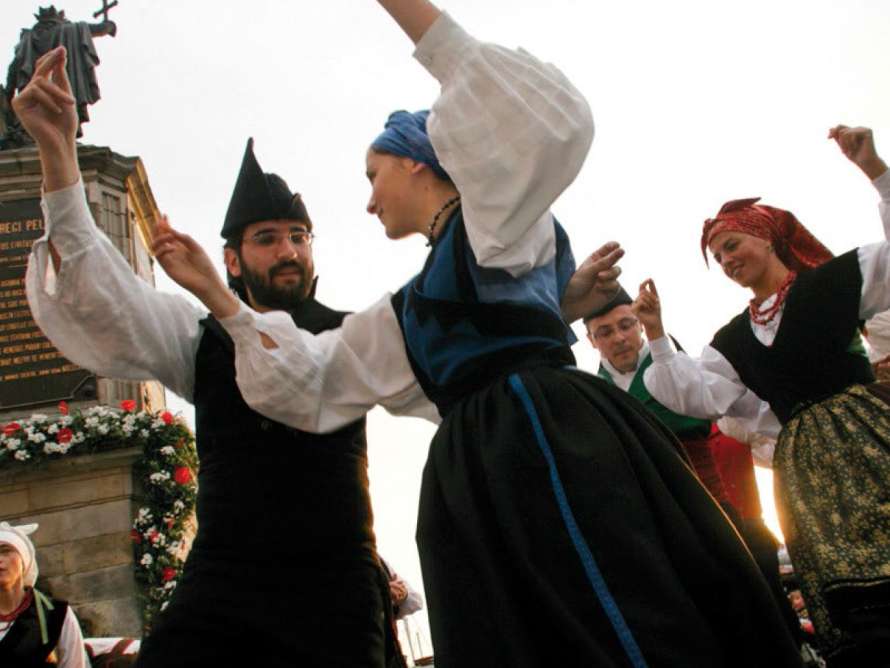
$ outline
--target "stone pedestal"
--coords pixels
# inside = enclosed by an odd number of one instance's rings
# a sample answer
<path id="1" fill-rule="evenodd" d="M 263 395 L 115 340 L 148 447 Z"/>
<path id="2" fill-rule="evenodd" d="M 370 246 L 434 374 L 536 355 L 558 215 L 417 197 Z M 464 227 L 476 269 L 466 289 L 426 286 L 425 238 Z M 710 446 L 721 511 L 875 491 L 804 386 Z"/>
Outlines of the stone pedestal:
<path id="1" fill-rule="evenodd" d="M 52 594 L 71 603 L 89 635 L 108 636 L 141 636 L 141 611 L 134 578 L 133 551 L 129 533 L 138 502 L 138 488 L 132 473 L 132 464 L 141 455 L 135 447 L 93 455 L 83 455 L 55 461 L 44 469 L 35 471 L 0 471 L 0 518 L 15 524 L 37 522 L 41 527 L 32 537 L 36 546 L 41 579 Z"/>
<path id="2" fill-rule="evenodd" d="M 140 454 L 131 448 L 94 455 L 67 456 L 40 470 L 17 466 L 0 470 L 0 519 L 15 523 L 38 522 L 41 528 L 34 534 L 41 574 L 53 596 L 69 600 L 90 635 L 141 636 L 141 608 L 136 596 L 132 545 L 129 537 L 136 506 L 132 465 Z M 72 410 L 100 403 L 117 408 L 122 400 L 136 400 L 137 410 L 158 411 L 165 405 L 163 388 L 157 383 L 131 382 L 98 377 L 64 359 L 33 323 L 24 292 L 24 269 L 32 241 L 45 233 L 40 205 L 42 172 L 35 147 L 0 151 L 0 424 L 28 418 L 34 412 L 53 413 L 59 400 L 67 400 Z M 140 158 L 122 156 L 104 147 L 78 146 L 78 155 L 89 206 L 95 221 L 142 279 L 153 285 L 153 261 L 148 250 L 159 213 Z"/>

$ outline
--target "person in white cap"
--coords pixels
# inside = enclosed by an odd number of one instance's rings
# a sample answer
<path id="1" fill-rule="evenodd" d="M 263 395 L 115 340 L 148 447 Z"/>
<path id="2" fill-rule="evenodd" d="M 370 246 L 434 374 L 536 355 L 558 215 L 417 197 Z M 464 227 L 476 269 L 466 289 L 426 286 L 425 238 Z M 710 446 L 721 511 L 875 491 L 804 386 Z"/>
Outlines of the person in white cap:
<path id="1" fill-rule="evenodd" d="M 90 665 L 84 647 L 81 631 L 74 612 L 66 602 L 49 598 L 33 587 L 39 573 L 35 549 L 29 537 L 37 528 L 37 524 L 14 526 L 0 521 L 0 666 L 19 666 L 23 667 L 56 666 L 63 668 L 85 668 Z"/>

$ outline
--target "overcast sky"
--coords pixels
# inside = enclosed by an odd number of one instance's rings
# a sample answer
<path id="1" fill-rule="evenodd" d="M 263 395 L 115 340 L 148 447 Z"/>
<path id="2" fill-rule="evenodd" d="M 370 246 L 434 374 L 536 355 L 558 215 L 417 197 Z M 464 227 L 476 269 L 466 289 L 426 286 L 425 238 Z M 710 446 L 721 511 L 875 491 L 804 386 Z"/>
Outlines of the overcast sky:
<path id="1" fill-rule="evenodd" d="M 455 0 L 441 5 L 478 38 L 524 48 L 560 67 L 589 99 L 596 123 L 596 138 L 582 173 L 553 209 L 569 232 L 578 258 L 611 238 L 625 245 L 624 283 L 632 294 L 643 277 L 654 276 L 661 292 L 666 325 L 690 352 L 700 350 L 719 326 L 743 308 L 749 296 L 714 269 L 707 271 L 698 249 L 701 225 L 725 200 L 751 196 L 790 210 L 836 253 L 882 238 L 875 194 L 863 176 L 826 139 L 827 129 L 837 123 L 873 126 L 880 149 L 890 156 L 890 96 L 887 91 L 890 3 L 881 0 L 683 1 L 596 2 L 589 0 Z M 281 174 L 304 198 L 319 235 L 314 248 L 321 300 L 336 308 L 359 309 L 401 285 L 421 267 L 425 254 L 423 239 L 388 242 L 378 221 L 363 211 L 370 190 L 364 176 L 364 150 L 391 110 L 428 108 L 438 85 L 411 57 L 412 46 L 374 1 L 358 0 L 217 2 L 122 0 L 110 15 L 118 24 L 118 37 L 96 39 L 102 100 L 92 107 L 83 142 L 142 157 L 159 207 L 216 255 L 221 256 L 219 231 L 248 135 L 263 169 Z M 369 424 L 372 489 L 381 552 L 418 587 L 421 579 L 413 541 L 420 476 L 432 427 L 414 420 L 392 418 L 374 411 Z M 4 0 L 0 5 L 0 51 L 10 62 L 20 28 L 32 26 L 38 2 Z M 58 5 L 73 20 L 90 20 L 100 0 L 74 0 Z M 584 339 L 575 347 L 580 366 L 594 370 L 597 360 Z M 176 289 L 160 274 L 159 287 Z"/>

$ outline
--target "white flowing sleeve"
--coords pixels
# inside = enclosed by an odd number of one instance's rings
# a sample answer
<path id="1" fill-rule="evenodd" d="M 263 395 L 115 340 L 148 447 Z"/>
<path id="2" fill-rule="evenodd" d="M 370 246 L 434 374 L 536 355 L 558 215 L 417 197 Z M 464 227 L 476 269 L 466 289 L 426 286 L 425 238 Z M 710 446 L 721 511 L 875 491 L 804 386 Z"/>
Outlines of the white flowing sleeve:
<path id="1" fill-rule="evenodd" d="M 193 394 L 195 356 L 202 329 L 198 323 L 206 314 L 183 297 L 162 293 L 137 276 L 121 254 L 96 226 L 88 207 L 82 181 L 71 187 L 45 194 L 42 202 L 46 232 L 32 247 L 26 275 L 26 293 L 35 322 L 64 356 L 76 364 L 105 377 L 135 380 L 156 379 L 178 395 L 190 401 Z M 55 272 L 50 252 L 49 238 L 61 257 L 59 273 Z"/>
<path id="2" fill-rule="evenodd" d="M 693 359 L 683 352 L 675 352 L 667 336 L 650 342 L 653 363 L 644 373 L 644 384 L 653 397 L 672 411 L 682 415 L 715 421 L 725 415 L 742 419 L 749 430 L 769 436 L 776 436 L 781 428 L 779 422 L 766 403 L 744 385 L 735 370 L 722 354 L 710 346 L 705 346 L 701 358 Z"/>
<path id="3" fill-rule="evenodd" d="M 890 241 L 890 181 L 890 170 L 887 170 L 873 182 L 881 197 L 879 207 L 884 233 L 885 241 L 860 247 L 857 251 L 863 281 L 860 304 L 860 318 L 866 320 L 877 314 L 890 308 Z"/>
<path id="4" fill-rule="evenodd" d="M 69 605 L 63 623 L 57 647 L 58 663 L 59 668 L 89 668 L 91 664 L 86 653 L 81 630 L 72 608 Z"/>
<path id="5" fill-rule="evenodd" d="M 438 423 L 439 417 L 435 407 L 425 396 L 412 372 L 395 312 L 387 295 L 368 309 L 346 316 L 340 328 L 315 335 L 297 327 L 290 316 L 283 312 L 257 313 L 242 303 L 238 314 L 219 320 L 235 341 L 236 379 L 244 399 L 253 409 L 270 418 L 301 430 L 316 433 L 331 432 L 361 417 L 377 403 L 393 414 L 420 417 Z M 268 349 L 262 344 L 261 333 L 270 338 L 277 347 Z"/>
<path id="6" fill-rule="evenodd" d="M 475 40 L 444 12 L 418 42 L 414 57 L 441 83 L 441 94 L 434 104 L 426 126 L 438 158 L 458 189 L 469 241 L 480 266 L 503 269 L 516 277 L 550 261 L 555 253 L 555 239 L 550 206 L 577 176 L 590 148 L 593 136 L 592 114 L 584 97 L 555 66 L 542 62 L 522 49 L 512 50 Z"/>

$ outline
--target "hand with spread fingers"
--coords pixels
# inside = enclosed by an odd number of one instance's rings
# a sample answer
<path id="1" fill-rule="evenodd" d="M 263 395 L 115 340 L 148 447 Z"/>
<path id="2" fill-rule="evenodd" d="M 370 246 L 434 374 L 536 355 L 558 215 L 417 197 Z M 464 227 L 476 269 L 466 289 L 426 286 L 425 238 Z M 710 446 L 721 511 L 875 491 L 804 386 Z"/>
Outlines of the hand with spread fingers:
<path id="1" fill-rule="evenodd" d="M 622 270 L 616 263 L 624 256 L 624 251 L 617 242 L 609 242 L 587 257 L 569 280 L 562 299 L 561 307 L 564 320 L 571 323 L 600 308 L 615 296 L 619 288 L 618 278 Z"/>
<path id="2" fill-rule="evenodd" d="M 640 283 L 639 293 L 631 308 L 645 330 L 647 339 L 651 341 L 664 337 L 664 329 L 662 321 L 660 301 L 654 281 L 650 278 Z"/>
<path id="3" fill-rule="evenodd" d="M 29 83 L 12 101 L 12 108 L 24 128 L 37 144 L 43 169 L 45 190 L 52 191 L 71 185 L 79 179 L 79 172 L 76 157 L 75 138 L 78 126 L 78 120 L 75 103 L 66 71 L 67 54 L 64 47 L 58 47 L 45 54 L 36 62 L 34 73 Z"/>
<path id="4" fill-rule="evenodd" d="M 887 166 L 877 153 L 874 141 L 872 130 L 864 127 L 857 127 L 851 128 L 844 125 L 839 125 L 829 130 L 829 139 L 834 139 L 846 157 L 859 167 L 872 181 L 880 176 L 887 170 Z"/>
<path id="5" fill-rule="evenodd" d="M 170 278 L 200 299 L 215 316 L 221 318 L 233 315 L 239 310 L 239 300 L 226 286 L 207 254 L 192 237 L 174 230 L 170 225 L 167 217 L 163 216 L 157 227 L 157 233 L 152 243 L 152 252 Z"/>

